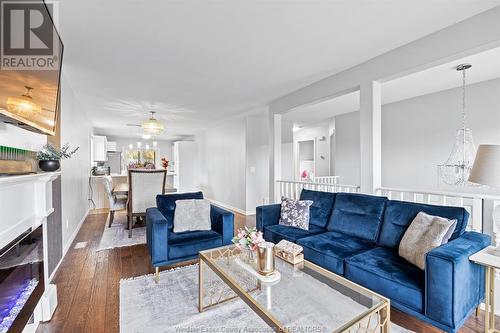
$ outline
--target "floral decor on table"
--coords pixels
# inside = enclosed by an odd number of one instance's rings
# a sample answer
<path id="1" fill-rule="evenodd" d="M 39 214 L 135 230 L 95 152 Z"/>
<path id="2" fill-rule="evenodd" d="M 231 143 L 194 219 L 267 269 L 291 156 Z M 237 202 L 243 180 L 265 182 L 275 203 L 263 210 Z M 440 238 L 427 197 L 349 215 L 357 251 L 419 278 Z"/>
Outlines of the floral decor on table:
<path id="1" fill-rule="evenodd" d="M 257 230 L 255 227 L 250 228 L 246 227 L 238 229 L 237 236 L 233 237 L 232 241 L 239 249 L 243 250 L 246 255 L 245 260 L 249 263 L 254 262 L 254 257 L 253 253 L 256 251 L 259 244 L 265 242 L 262 232 Z"/>
<path id="2" fill-rule="evenodd" d="M 253 251 L 257 249 L 258 244 L 264 242 L 262 231 L 258 231 L 255 227 L 250 228 L 247 227 L 239 229 L 237 235 L 231 240 L 238 248 L 243 249 L 247 249 Z"/>
<path id="3" fill-rule="evenodd" d="M 37 152 L 36 157 L 39 162 L 39 166 L 41 170 L 46 171 L 57 171 L 60 167 L 60 160 L 69 158 L 76 153 L 79 147 L 74 148 L 76 149 L 71 150 L 68 143 L 64 145 L 59 150 L 50 144 L 45 144 L 40 151 Z"/>
<path id="4" fill-rule="evenodd" d="M 169 162 L 167 159 L 163 157 L 164 158 L 161 158 L 162 167 L 166 170 L 168 168 Z"/>

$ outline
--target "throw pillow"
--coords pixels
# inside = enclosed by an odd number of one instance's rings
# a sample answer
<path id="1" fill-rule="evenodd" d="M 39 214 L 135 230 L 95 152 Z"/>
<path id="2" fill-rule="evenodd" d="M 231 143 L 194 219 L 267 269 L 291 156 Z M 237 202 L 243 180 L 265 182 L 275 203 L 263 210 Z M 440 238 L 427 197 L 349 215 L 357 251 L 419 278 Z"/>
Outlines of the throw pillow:
<path id="1" fill-rule="evenodd" d="M 448 243 L 448 242 L 456 228 L 458 221 L 455 219 L 451 220 L 453 222 L 452 224 L 445 235 L 444 236 L 441 245 Z"/>
<path id="2" fill-rule="evenodd" d="M 196 231 L 201 230 L 211 230 L 210 209 L 210 205 L 209 201 L 202 199 L 188 199 L 186 200 L 177 200 L 174 215 L 174 232 Z"/>
<path id="3" fill-rule="evenodd" d="M 292 227 L 296 227 L 305 230 L 309 230 L 310 207 L 314 201 L 308 200 L 293 200 L 282 196 L 281 208 L 281 212 L 280 217 L 279 224 Z"/>
<path id="4" fill-rule="evenodd" d="M 458 222 L 455 220 L 450 220 L 442 217 L 429 215 L 423 212 L 419 212 L 406 231 L 399 245 L 399 255 L 411 263 L 423 270 L 425 269 L 426 254 L 433 249 L 443 244 L 444 239 L 447 234 L 449 234 L 447 241 L 452 234 L 453 230 L 449 233 L 449 229 Z"/>

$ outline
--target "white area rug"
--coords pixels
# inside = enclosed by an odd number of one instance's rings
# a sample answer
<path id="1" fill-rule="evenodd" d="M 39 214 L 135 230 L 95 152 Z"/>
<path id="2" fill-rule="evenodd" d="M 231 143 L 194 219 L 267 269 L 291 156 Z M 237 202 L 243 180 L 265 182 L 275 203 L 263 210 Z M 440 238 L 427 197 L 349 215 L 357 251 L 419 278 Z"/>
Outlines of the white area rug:
<path id="1" fill-rule="evenodd" d="M 272 332 L 262 319 L 255 314 L 242 300 L 231 301 L 200 313 L 198 311 L 198 264 L 168 271 L 161 272 L 160 283 L 156 284 L 152 275 L 148 275 L 120 281 L 120 332 L 126 333 L 131 332 L 137 333 L 142 332 Z M 302 306 L 299 310 L 302 314 L 301 318 L 290 318 L 292 322 L 309 322 L 316 328 L 323 327 L 314 323 L 317 318 L 313 309 Z M 345 300 L 336 306 L 329 298 L 329 308 L 333 311 L 351 311 L 353 306 L 359 306 L 354 301 Z M 391 333 L 402 333 L 413 332 L 392 324 Z M 318 305 L 324 306 L 324 299 L 317 295 Z M 323 332 L 321 329 L 313 332 Z"/>
<path id="2" fill-rule="evenodd" d="M 126 227 L 127 219 L 126 213 L 122 212 L 116 212 L 113 223 L 111 227 L 108 227 L 108 220 L 106 221 L 106 225 L 99 245 L 97 251 L 114 248 L 123 247 L 141 244 L 146 244 L 146 227 L 133 227 L 132 239 L 128 237 L 128 230 L 124 228 Z"/>

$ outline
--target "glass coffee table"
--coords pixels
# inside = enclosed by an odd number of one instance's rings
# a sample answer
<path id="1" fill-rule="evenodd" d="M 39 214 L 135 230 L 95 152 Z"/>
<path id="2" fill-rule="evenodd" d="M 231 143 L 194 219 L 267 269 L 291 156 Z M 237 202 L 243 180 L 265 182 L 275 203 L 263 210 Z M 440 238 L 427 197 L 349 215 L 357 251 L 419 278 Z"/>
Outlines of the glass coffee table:
<path id="1" fill-rule="evenodd" d="M 377 332 L 388 333 L 390 328 L 390 303 L 388 299 L 312 263 L 307 261 L 297 265 L 293 265 L 275 256 L 276 268 L 281 274 L 280 281 L 265 283 L 247 271 L 241 262 L 248 262 L 246 251 L 242 251 L 233 245 L 199 252 L 199 311 L 201 312 L 225 302 L 240 298 L 275 332 Z"/>

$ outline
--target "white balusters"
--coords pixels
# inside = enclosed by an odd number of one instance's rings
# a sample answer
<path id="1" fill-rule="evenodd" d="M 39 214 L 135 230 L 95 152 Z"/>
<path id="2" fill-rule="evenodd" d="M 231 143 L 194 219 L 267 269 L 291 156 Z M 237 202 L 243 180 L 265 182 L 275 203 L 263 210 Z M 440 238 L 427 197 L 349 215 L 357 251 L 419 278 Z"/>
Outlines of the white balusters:
<path id="1" fill-rule="evenodd" d="M 317 183 L 313 182 L 291 181 L 287 181 L 279 180 L 275 182 L 279 185 L 276 186 L 279 192 L 276 195 L 277 201 L 278 203 L 282 195 L 283 196 L 294 199 L 298 199 L 303 188 L 304 189 L 319 191 L 336 193 L 337 192 L 359 192 L 359 186 L 347 185 L 340 184 L 334 183 Z"/>

